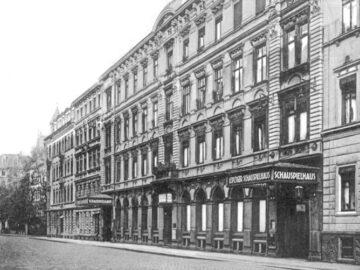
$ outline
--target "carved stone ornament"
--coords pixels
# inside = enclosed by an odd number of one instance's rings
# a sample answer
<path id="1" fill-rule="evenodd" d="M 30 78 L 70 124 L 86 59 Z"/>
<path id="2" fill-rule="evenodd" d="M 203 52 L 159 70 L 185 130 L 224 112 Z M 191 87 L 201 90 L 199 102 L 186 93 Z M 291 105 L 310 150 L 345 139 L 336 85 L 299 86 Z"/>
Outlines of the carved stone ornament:
<path id="1" fill-rule="evenodd" d="M 271 40 L 275 39 L 278 35 L 277 25 L 278 24 L 274 23 L 270 26 L 269 31 L 269 37 Z"/>
<path id="2" fill-rule="evenodd" d="M 158 144 L 159 144 L 158 140 L 154 140 L 156 141 L 152 141 L 150 144 L 151 150 L 153 151 L 157 151 L 158 149 Z"/>
<path id="3" fill-rule="evenodd" d="M 204 24 L 206 20 L 206 14 L 205 12 L 199 15 L 199 16 L 194 19 L 196 20 L 194 20 L 196 25 L 199 26 L 202 24 Z"/>
<path id="4" fill-rule="evenodd" d="M 241 121 L 244 115 L 245 111 L 245 106 L 240 106 L 240 107 L 230 111 L 229 113 L 228 111 L 228 117 L 231 122 L 237 122 Z"/>
<path id="5" fill-rule="evenodd" d="M 224 124 L 224 120 L 223 117 L 218 117 L 218 118 L 211 120 L 210 119 L 210 124 L 213 130 L 217 130 L 222 129 Z"/>
<path id="6" fill-rule="evenodd" d="M 190 131 L 191 130 L 188 129 L 184 130 L 178 131 L 179 138 L 181 142 L 185 141 L 189 141 L 190 137 Z"/>
<path id="7" fill-rule="evenodd" d="M 141 60 L 141 64 L 144 68 L 145 67 L 148 65 L 148 58 L 145 58 Z"/>
<path id="8" fill-rule="evenodd" d="M 206 132 L 206 126 L 205 124 L 201 124 L 201 125 L 194 126 L 194 130 L 196 134 L 196 136 L 201 137 L 201 136 L 205 136 Z"/>
<path id="9" fill-rule="evenodd" d="M 215 2 L 211 7 L 212 13 L 215 14 L 222 10 L 223 9 L 224 1 L 225 0 L 219 0 Z"/>
<path id="10" fill-rule="evenodd" d="M 312 13 L 313 15 L 317 13 L 319 13 L 320 9 L 320 0 L 310 0 L 311 11 L 311 15 Z"/>
<path id="11" fill-rule="evenodd" d="M 174 43 L 174 38 L 172 38 L 168 40 L 164 45 L 166 49 L 169 49 L 173 47 Z"/>
<path id="12" fill-rule="evenodd" d="M 151 53 L 151 57 L 154 59 L 158 59 L 159 55 L 159 52 L 160 51 L 156 50 Z"/>
<path id="13" fill-rule="evenodd" d="M 138 66 L 137 65 L 132 68 L 132 72 L 133 74 L 137 74 L 138 70 Z"/>
<path id="14" fill-rule="evenodd" d="M 251 43 L 253 47 L 257 47 L 265 43 L 266 43 L 267 38 L 266 34 L 268 33 L 263 33 L 259 35 L 250 41 L 252 42 Z"/>
<path id="15" fill-rule="evenodd" d="M 190 75 L 188 75 L 184 76 L 184 77 L 180 79 L 180 85 L 183 87 L 188 86 L 190 83 Z"/>
<path id="16" fill-rule="evenodd" d="M 130 153 L 127 152 L 123 153 L 123 156 L 124 160 L 128 160 L 129 158 L 129 154 Z"/>
<path id="17" fill-rule="evenodd" d="M 244 44 L 242 43 L 241 43 L 234 48 L 229 51 L 229 54 L 232 59 L 238 58 L 238 57 L 242 56 L 243 52 L 243 48 Z"/>
<path id="18" fill-rule="evenodd" d="M 194 71 L 195 77 L 198 79 L 205 77 L 206 75 L 205 67 L 203 65 L 202 67 Z"/>
<path id="19" fill-rule="evenodd" d="M 282 21 L 281 24 L 284 30 L 286 31 L 290 29 L 296 25 L 294 24 L 301 24 L 306 22 L 307 21 L 308 21 L 309 14 L 309 10 L 307 9 L 305 9 L 297 13 L 293 16 L 289 18 Z"/>
<path id="20" fill-rule="evenodd" d="M 131 109 L 133 115 L 134 115 L 138 113 L 138 107 L 136 106 L 132 108 Z"/>
<path id="21" fill-rule="evenodd" d="M 142 146 L 140 149 L 142 155 L 143 155 L 147 154 L 148 150 L 149 147 L 147 146 Z"/>
<path id="22" fill-rule="evenodd" d="M 129 74 L 127 71 L 123 76 L 124 80 L 128 80 L 129 78 Z"/>
<path id="23" fill-rule="evenodd" d="M 183 37 L 188 36 L 190 31 L 191 26 L 190 25 L 189 23 L 187 26 L 186 24 L 185 28 L 184 26 L 180 32 L 180 35 Z"/>
<path id="24" fill-rule="evenodd" d="M 138 150 L 137 149 L 133 149 L 132 151 L 131 149 L 131 155 L 134 159 L 135 156 L 136 158 L 138 154 Z"/>
<path id="25" fill-rule="evenodd" d="M 217 58 L 212 61 L 211 62 L 212 68 L 214 69 L 218 69 L 222 67 L 223 65 L 223 56 L 221 56 Z"/>

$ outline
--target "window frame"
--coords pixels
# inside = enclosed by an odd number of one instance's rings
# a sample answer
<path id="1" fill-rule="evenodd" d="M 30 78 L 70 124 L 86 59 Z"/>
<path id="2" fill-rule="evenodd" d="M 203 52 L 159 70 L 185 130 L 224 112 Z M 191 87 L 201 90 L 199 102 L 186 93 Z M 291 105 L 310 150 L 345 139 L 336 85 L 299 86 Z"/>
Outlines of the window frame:
<path id="1" fill-rule="evenodd" d="M 264 43 L 257 45 L 259 46 L 254 47 L 254 60 L 253 64 L 254 70 L 254 80 L 255 84 L 259 84 L 262 83 L 268 79 L 268 68 L 267 49 L 267 44 L 265 41 Z M 259 72 L 259 62 L 261 62 L 261 78 L 258 78 Z"/>
<path id="2" fill-rule="evenodd" d="M 183 87 L 182 96 L 182 115 L 185 115 L 190 113 L 190 101 L 191 89 L 190 84 L 188 84 Z"/>
<path id="3" fill-rule="evenodd" d="M 338 167 L 337 174 L 337 187 L 338 185 L 337 194 L 338 205 L 337 207 L 338 213 L 347 214 L 351 214 L 356 213 L 357 206 L 356 199 L 357 201 L 356 194 L 356 172 L 357 174 L 356 164 L 349 164 L 342 166 Z M 348 182 L 353 181 L 352 186 L 353 190 L 350 190 L 351 186 L 349 186 L 349 204 L 351 199 L 351 194 L 353 197 L 354 208 L 351 208 L 347 210 L 344 210 L 343 203 L 344 203 L 343 184 L 342 174 L 349 173 L 350 170 L 353 174 L 352 179 L 347 180 L 350 181 Z"/>
<path id="4" fill-rule="evenodd" d="M 206 84 L 207 79 L 206 76 L 201 76 L 203 77 L 197 78 L 197 108 L 198 110 L 203 108 L 205 107 L 206 97 L 206 92 L 207 82 Z"/>
<path id="5" fill-rule="evenodd" d="M 244 90 L 244 78 L 243 57 L 242 55 L 238 57 L 237 57 L 232 60 L 232 90 L 234 94 L 237 93 L 238 93 Z M 236 90 L 236 74 L 238 74 L 239 78 L 239 82 L 238 86 L 239 88 L 237 92 Z M 236 64 L 239 63 L 239 65 Z"/>
<path id="6" fill-rule="evenodd" d="M 339 80 L 339 85 L 341 92 L 341 96 L 342 102 L 341 106 L 342 106 L 341 112 L 342 116 L 342 125 L 346 125 L 351 124 L 357 121 L 358 121 L 357 112 L 357 75 L 356 73 L 344 77 Z M 347 113 L 346 106 L 346 98 L 345 98 L 349 93 L 351 97 L 354 95 L 355 103 L 355 112 L 353 112 L 354 118 L 353 120 L 349 119 L 350 120 L 347 120 L 346 111 Z M 352 103 L 352 99 L 350 99 L 350 117 L 351 115 L 351 110 L 353 110 Z M 354 84 L 353 86 L 355 87 L 351 88 L 350 84 Z"/>
<path id="7" fill-rule="evenodd" d="M 198 28 L 198 51 L 202 51 L 205 47 L 205 26 Z"/>
<path id="8" fill-rule="evenodd" d="M 358 27 L 359 27 L 359 5 L 358 1 L 354 0 L 343 0 L 342 3 L 342 32 L 345 33 L 349 32 Z M 349 4 L 350 6 L 350 10 L 349 27 L 347 30 L 344 21 L 345 18 L 344 13 L 344 7 Z M 356 25 L 353 25 L 354 22 L 352 16 L 353 18 L 354 13 L 353 10 L 355 7 L 356 19 Z"/>
<path id="9" fill-rule="evenodd" d="M 189 40 L 189 38 L 188 37 L 184 39 L 183 42 L 183 61 L 185 62 L 189 57 L 189 48 L 190 50 L 189 43 L 190 45 Z"/>
<path id="10" fill-rule="evenodd" d="M 221 14 L 220 16 L 218 16 L 215 20 L 215 42 L 219 42 L 221 40 L 222 36 L 222 26 L 223 18 Z"/>

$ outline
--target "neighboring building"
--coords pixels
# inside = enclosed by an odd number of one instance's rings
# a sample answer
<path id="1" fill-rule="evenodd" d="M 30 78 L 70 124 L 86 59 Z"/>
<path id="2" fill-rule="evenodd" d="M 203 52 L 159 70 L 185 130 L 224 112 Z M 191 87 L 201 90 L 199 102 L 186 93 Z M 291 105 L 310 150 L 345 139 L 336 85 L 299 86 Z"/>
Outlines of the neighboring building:
<path id="1" fill-rule="evenodd" d="M 72 109 L 67 109 L 60 114 L 57 109 L 51 121 L 51 133 L 45 140 L 47 151 L 47 168 L 49 179 L 50 191 L 48 195 L 50 195 L 50 206 L 47 213 L 47 235 L 52 236 L 71 237 L 76 229 L 73 222 L 75 218 L 75 202 L 74 169 L 74 113 Z"/>
<path id="2" fill-rule="evenodd" d="M 230 251 L 234 252 L 317 259 L 321 258 L 322 146 L 321 142 L 322 116 L 322 24 L 318 1 L 223 1 L 195 1 L 173 1 L 161 12 L 151 33 L 105 73 L 100 80 L 103 85 L 104 106 L 103 123 L 103 193 L 113 196 L 113 210 L 105 220 L 112 220 L 114 241 L 167 245 L 177 247 Z"/>
<path id="3" fill-rule="evenodd" d="M 19 185 L 20 181 L 25 175 L 24 167 L 29 158 L 28 157 L 21 154 L 2 154 L 4 155 L 0 155 L 0 186 L 14 187 Z"/>
<path id="4" fill-rule="evenodd" d="M 360 27 L 360 13 L 358 0 L 323 1 L 324 25 L 324 129 L 323 133 L 324 149 L 324 188 L 323 211 L 322 254 L 323 259 L 329 261 L 352 262 L 360 263 L 360 172 L 360 98 L 360 89 L 359 85 L 360 79 Z"/>
<path id="5" fill-rule="evenodd" d="M 103 240 L 101 239 L 110 240 L 111 232 L 110 228 L 104 228 L 103 223 L 104 212 L 108 211 L 109 207 L 102 208 L 102 206 L 111 205 L 112 198 L 106 195 L 101 194 L 100 185 L 101 185 L 100 162 L 100 152 L 102 148 L 100 143 L 100 134 L 101 98 L 101 84 L 96 84 L 88 90 L 73 102 L 72 107 L 75 114 L 75 168 L 75 199 L 76 203 L 75 218 L 75 225 L 78 231 L 75 236 L 82 239 Z"/>

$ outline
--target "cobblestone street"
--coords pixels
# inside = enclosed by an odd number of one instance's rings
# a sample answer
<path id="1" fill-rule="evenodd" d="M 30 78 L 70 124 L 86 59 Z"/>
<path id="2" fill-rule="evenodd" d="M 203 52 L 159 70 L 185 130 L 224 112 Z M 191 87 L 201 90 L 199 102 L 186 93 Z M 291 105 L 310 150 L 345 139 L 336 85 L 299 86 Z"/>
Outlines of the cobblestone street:
<path id="1" fill-rule="evenodd" d="M 213 256 L 194 258 L 185 258 L 118 249 L 113 247 L 117 244 L 111 244 L 107 247 L 103 247 L 97 246 L 99 242 L 87 243 L 78 241 L 81 245 L 74 243 L 66 243 L 50 241 L 43 241 L 36 239 L 26 237 L 0 236 L 0 268 L 3 269 L 128 269 L 155 269 L 159 270 L 164 269 L 168 270 L 185 269 L 204 269 L 208 270 L 215 269 L 225 269 L 229 270 L 236 269 L 312 269 L 339 269 L 342 265 L 322 263 L 314 263 L 314 267 L 309 267 L 310 263 L 305 261 L 286 259 L 258 258 L 251 256 L 241 256 L 212 253 L 205 253 L 214 255 Z M 356 269 L 356 266 L 347 266 L 347 269 Z M 155 253 L 158 248 L 154 248 Z M 187 254 L 183 252 L 181 254 Z"/>

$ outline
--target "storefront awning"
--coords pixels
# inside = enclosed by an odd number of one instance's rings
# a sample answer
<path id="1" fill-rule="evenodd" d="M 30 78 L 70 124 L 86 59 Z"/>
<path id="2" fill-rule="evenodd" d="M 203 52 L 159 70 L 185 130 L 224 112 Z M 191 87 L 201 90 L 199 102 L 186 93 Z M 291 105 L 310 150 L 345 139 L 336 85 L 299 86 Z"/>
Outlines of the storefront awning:
<path id="1" fill-rule="evenodd" d="M 227 180 L 227 184 L 229 187 L 241 185 L 244 186 L 266 183 L 291 183 L 303 185 L 306 184 L 316 184 L 319 178 L 319 168 L 290 163 L 276 163 L 274 164 L 269 164 L 262 166 L 248 168 L 240 170 L 234 170 L 230 171 Z"/>
<path id="2" fill-rule="evenodd" d="M 92 205 L 97 206 L 108 206 L 112 205 L 112 197 L 108 195 L 104 194 L 98 194 L 100 195 L 91 196 L 84 198 L 78 199 L 77 201 L 77 205 L 86 206 Z"/>

